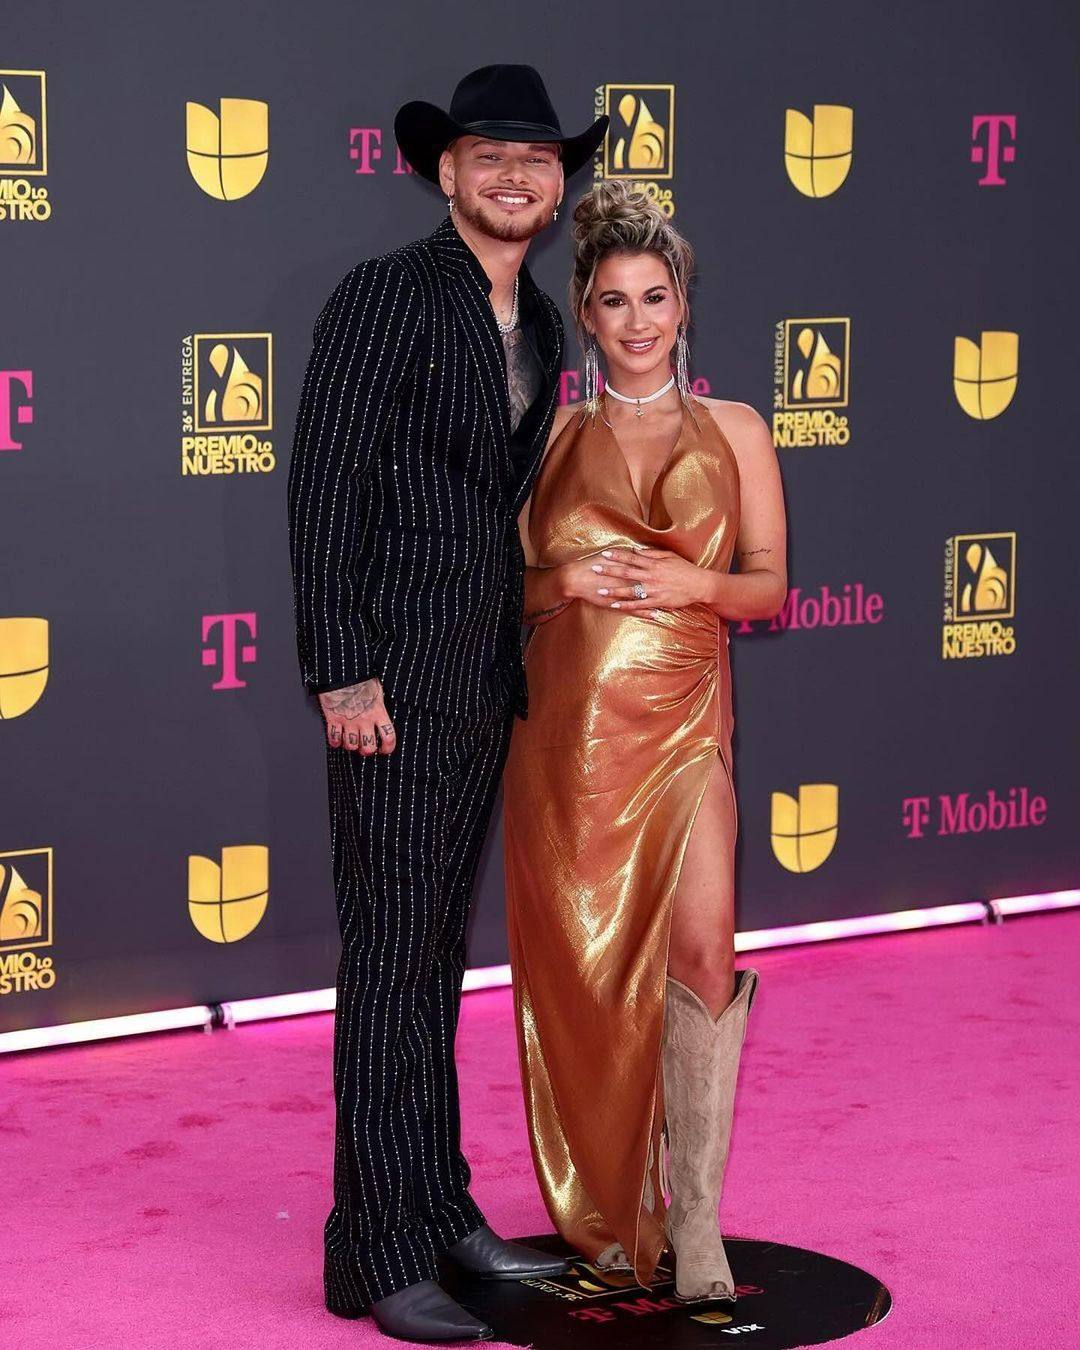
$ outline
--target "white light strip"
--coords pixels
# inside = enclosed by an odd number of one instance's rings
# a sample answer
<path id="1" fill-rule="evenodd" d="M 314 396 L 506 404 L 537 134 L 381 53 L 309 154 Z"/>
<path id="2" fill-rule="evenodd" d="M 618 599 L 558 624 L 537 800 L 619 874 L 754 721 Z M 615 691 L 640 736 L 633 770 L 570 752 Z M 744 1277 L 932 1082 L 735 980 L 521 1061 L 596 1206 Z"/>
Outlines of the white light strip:
<path id="1" fill-rule="evenodd" d="M 463 991 L 469 992 L 493 988 L 504 987 L 511 984 L 511 968 L 508 964 L 490 967 L 471 969 L 466 971 L 463 984 Z"/>
<path id="2" fill-rule="evenodd" d="M 223 1004 L 224 1021 L 226 1025 L 264 1019 L 318 1012 L 332 1011 L 335 1007 L 336 992 L 334 988 L 238 1000 Z"/>
<path id="3" fill-rule="evenodd" d="M 264 1019 L 318 1012 L 333 1011 L 336 1004 L 336 992 L 334 988 L 232 1001 L 222 1005 L 225 1025 L 229 1025 Z M 469 969 L 464 975 L 463 992 L 471 992 L 485 989 L 504 987 L 511 983 L 510 965 Z"/>
<path id="4" fill-rule="evenodd" d="M 743 952 L 800 944 L 987 920 L 989 910 L 1002 917 L 1080 907 L 1080 889 L 940 906 L 736 933 L 735 950 Z M 123 1016 L 0 1034 L 0 1053 L 54 1046 L 134 1034 L 200 1026 L 209 1028 L 212 1014 L 208 1005 Z M 233 1001 L 222 1005 L 226 1025 L 307 1013 L 332 1011 L 336 1005 L 334 988 Z M 510 965 L 467 970 L 462 988 L 467 992 L 508 986 L 511 981 Z"/>
<path id="5" fill-rule="evenodd" d="M 741 952 L 859 936 L 873 935 L 967 922 L 982 922 L 988 917 L 986 906 L 981 902 L 972 902 L 836 920 L 819 921 L 811 923 L 737 933 L 735 937 L 735 950 Z"/>
<path id="6" fill-rule="evenodd" d="M 1066 890 L 1058 892 L 1025 896 L 1012 897 L 989 901 L 990 906 L 1001 916 L 1020 915 L 1080 906 L 1080 890 Z"/>
<path id="7" fill-rule="evenodd" d="M 43 1048 L 137 1034 L 195 1027 L 209 1028 L 212 1014 L 208 1005 L 140 1013 L 4 1033 L 0 1033 L 0 1053 Z"/>

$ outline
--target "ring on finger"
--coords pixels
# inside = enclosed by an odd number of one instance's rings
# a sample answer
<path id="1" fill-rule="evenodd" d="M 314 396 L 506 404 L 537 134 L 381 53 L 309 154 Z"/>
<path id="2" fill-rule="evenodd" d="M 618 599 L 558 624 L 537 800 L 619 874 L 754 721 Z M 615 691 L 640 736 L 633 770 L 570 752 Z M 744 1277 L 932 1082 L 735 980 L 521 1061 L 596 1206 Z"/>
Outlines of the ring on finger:
<path id="1" fill-rule="evenodd" d="M 633 593 L 638 600 L 646 600 L 648 595 L 646 588 L 641 582 L 636 582 L 633 587 Z"/>

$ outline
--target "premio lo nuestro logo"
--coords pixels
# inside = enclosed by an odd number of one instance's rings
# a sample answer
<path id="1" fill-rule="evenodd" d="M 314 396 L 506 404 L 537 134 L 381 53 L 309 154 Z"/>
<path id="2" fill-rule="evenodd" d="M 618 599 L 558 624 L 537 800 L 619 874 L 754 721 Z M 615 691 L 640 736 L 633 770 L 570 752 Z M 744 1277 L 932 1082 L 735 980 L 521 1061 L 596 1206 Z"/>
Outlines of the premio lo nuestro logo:
<path id="1" fill-rule="evenodd" d="M 840 411 L 849 405 L 851 346 L 851 320 L 842 318 L 786 319 L 775 326 L 773 440 L 778 448 L 848 445 L 850 437 L 848 414 Z"/>
<path id="2" fill-rule="evenodd" d="M 271 440 L 262 434 L 272 430 L 272 335 L 268 333 L 194 334 L 183 340 L 181 359 L 182 474 L 195 475 L 271 472 L 277 464 Z"/>
<path id="3" fill-rule="evenodd" d="M 20 70 L 0 70 L 0 221 L 42 222 L 50 218 L 52 209 L 47 188 L 42 181 L 48 172 L 47 139 L 46 76 L 44 71 Z"/>
<path id="4" fill-rule="evenodd" d="M 956 397 L 962 409 L 971 417 L 980 420 L 989 420 L 1001 414 L 1011 403 L 1018 384 L 1018 333 L 1005 331 L 983 331 L 978 343 L 960 335 L 955 338 L 953 384 Z"/>
<path id="5" fill-rule="evenodd" d="M 268 848 L 260 845 L 238 845 L 222 847 L 220 864 L 214 860 L 200 855 L 190 855 L 188 859 L 188 908 L 193 925 L 202 936 L 215 943 L 232 943 L 243 939 L 253 932 L 264 916 L 268 901 Z"/>
<path id="6" fill-rule="evenodd" d="M 803 195 L 814 198 L 824 197 L 836 192 L 846 179 L 852 162 L 853 132 L 853 109 L 838 105 L 814 105 L 812 118 L 795 109 L 786 109 L 784 148 L 784 162 L 790 181 Z"/>
<path id="7" fill-rule="evenodd" d="M 820 867 L 831 854 L 838 836 L 838 785 L 825 783 L 799 785 L 797 798 L 783 792 L 772 792 L 770 834 L 773 853 L 779 863 L 790 872 L 804 873 Z"/>
<path id="8" fill-rule="evenodd" d="M 49 668 L 49 625 L 46 619 L 38 617 L 0 617 L 0 720 L 11 720 L 28 712 L 36 705 L 46 687 Z"/>
<path id="9" fill-rule="evenodd" d="M 674 176 L 674 138 L 675 84 L 604 84 L 595 90 L 594 109 L 596 116 L 608 115 L 610 126 L 594 163 L 594 179 L 627 179 L 651 197 L 669 217 L 675 215 L 675 204 L 670 182 Z"/>
<path id="10" fill-rule="evenodd" d="M 217 112 L 197 102 L 186 103 L 186 150 L 188 167 L 194 180 L 206 194 L 220 201 L 233 201 L 250 194 L 262 180 L 268 163 L 268 104 L 257 99 L 221 98 Z"/>
<path id="11" fill-rule="evenodd" d="M 52 957 L 41 953 L 53 943 L 53 857 L 51 847 L 0 852 L 0 996 L 52 987 L 57 980 Z"/>
<path id="12" fill-rule="evenodd" d="M 1016 611 L 1017 536 L 1015 532 L 954 535 L 946 544 L 942 647 L 942 659 L 977 658 L 1012 654 L 1017 649 L 1014 625 L 1005 621 L 1014 618 Z"/>

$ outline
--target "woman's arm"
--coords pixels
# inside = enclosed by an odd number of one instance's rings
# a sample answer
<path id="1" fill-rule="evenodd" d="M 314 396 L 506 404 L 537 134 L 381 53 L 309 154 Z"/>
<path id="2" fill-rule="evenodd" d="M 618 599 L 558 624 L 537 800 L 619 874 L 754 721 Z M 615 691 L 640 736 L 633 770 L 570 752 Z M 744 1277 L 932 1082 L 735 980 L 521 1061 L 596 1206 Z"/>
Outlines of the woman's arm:
<path id="1" fill-rule="evenodd" d="M 738 462 L 740 474 L 740 527 L 736 542 L 735 561 L 739 571 L 730 573 L 709 572 L 711 581 L 705 601 L 725 619 L 735 620 L 771 618 L 781 609 L 787 593 L 786 518 L 781 478 L 776 454 L 769 428 L 759 414 L 747 405 L 708 400 L 709 409 L 730 444 Z"/>
<path id="2" fill-rule="evenodd" d="M 778 463 L 769 430 L 762 418 L 749 406 L 709 399 L 703 400 L 733 449 L 740 472 L 740 526 L 735 548 L 736 573 L 723 573 L 697 566 L 681 556 L 667 550 L 646 547 L 606 549 L 600 558 L 604 572 L 599 584 L 605 587 L 610 607 L 626 611 L 683 608 L 693 604 L 706 604 L 728 621 L 769 618 L 781 610 L 787 591 L 786 546 L 786 521 Z M 645 588 L 646 598 L 641 600 L 632 593 L 635 582 Z"/>

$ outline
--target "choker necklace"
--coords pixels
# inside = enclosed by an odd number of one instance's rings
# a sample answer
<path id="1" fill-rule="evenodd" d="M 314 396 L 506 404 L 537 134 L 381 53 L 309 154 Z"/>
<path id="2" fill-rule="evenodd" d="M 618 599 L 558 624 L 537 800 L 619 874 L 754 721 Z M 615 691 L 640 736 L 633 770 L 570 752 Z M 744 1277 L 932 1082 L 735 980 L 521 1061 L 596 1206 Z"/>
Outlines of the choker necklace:
<path id="1" fill-rule="evenodd" d="M 636 404 L 635 417 L 644 417 L 643 405 L 656 401 L 672 389 L 675 383 L 675 378 L 673 374 L 663 386 L 651 394 L 643 397 L 631 397 L 620 393 L 607 383 L 604 391 L 617 401 L 628 404 Z"/>

